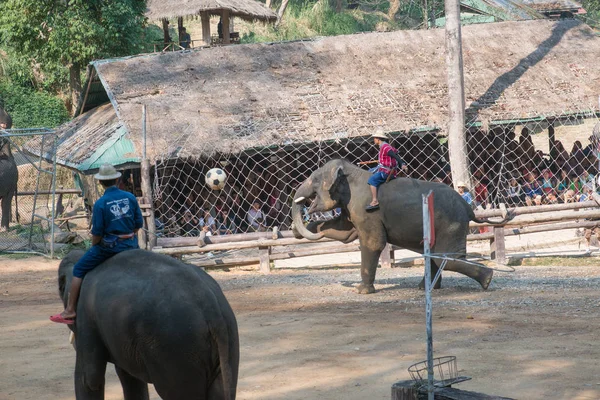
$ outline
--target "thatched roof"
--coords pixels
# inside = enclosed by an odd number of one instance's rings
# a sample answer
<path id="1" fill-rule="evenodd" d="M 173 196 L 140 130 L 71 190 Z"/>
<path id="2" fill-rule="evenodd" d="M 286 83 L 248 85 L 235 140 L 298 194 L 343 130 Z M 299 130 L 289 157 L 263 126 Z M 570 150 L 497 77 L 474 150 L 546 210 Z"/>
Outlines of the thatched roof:
<path id="1" fill-rule="evenodd" d="M 146 15 L 151 20 L 167 19 L 197 15 L 201 12 L 208 11 L 210 15 L 221 15 L 223 10 L 228 10 L 231 16 L 238 17 L 246 20 L 275 21 L 277 17 L 275 13 L 258 1 L 252 0 L 148 0 Z"/>
<path id="2" fill-rule="evenodd" d="M 436 126 L 445 131 L 448 118 L 444 29 L 361 34 L 273 44 L 257 44 L 222 47 L 190 52 L 177 52 L 93 63 L 121 120 L 125 124 L 140 155 L 142 103 L 147 105 L 149 117 L 148 130 L 151 156 L 209 154 L 214 151 L 236 152 L 246 148 L 315 140 L 368 135 L 379 125 L 388 131 L 402 131 L 421 126 Z M 463 28 L 463 52 L 467 114 L 479 121 L 513 120 L 598 109 L 598 95 L 600 91 L 600 40 L 589 27 L 575 20 L 555 21 L 538 20 L 467 26 Z"/>

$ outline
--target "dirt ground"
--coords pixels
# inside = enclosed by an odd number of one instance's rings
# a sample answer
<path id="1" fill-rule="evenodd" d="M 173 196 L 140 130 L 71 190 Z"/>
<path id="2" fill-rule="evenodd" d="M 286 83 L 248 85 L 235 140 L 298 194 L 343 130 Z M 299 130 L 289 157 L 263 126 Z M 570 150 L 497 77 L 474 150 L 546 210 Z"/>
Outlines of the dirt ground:
<path id="1" fill-rule="evenodd" d="M 249 270 L 211 271 L 212 275 L 220 282 L 238 318 L 241 342 L 241 357 L 238 400 L 294 399 L 390 399 L 390 386 L 397 380 L 409 379 L 408 366 L 426 358 L 425 334 L 424 293 L 416 289 L 423 267 L 379 269 L 376 285 L 380 292 L 372 295 L 356 295 L 351 287 L 359 281 L 359 271 L 355 268 L 279 270 L 266 277 Z M 489 290 L 484 292 L 466 277 L 445 273 L 444 288 L 434 293 L 433 324 L 435 356 L 456 355 L 460 374 L 474 379 L 461 384 L 457 388 L 522 399 L 599 399 L 600 393 L 598 330 L 600 269 L 596 258 L 560 259 L 561 266 L 518 266 L 515 273 L 497 273 Z M 58 262 L 39 258 L 15 259 L 0 257 L 0 400 L 74 399 L 72 377 L 75 357 L 65 327 L 48 321 L 48 316 L 60 310 L 55 277 Z M 113 369 L 108 367 L 106 400 L 122 399 L 120 388 Z M 152 399 L 160 398 L 152 391 Z"/>

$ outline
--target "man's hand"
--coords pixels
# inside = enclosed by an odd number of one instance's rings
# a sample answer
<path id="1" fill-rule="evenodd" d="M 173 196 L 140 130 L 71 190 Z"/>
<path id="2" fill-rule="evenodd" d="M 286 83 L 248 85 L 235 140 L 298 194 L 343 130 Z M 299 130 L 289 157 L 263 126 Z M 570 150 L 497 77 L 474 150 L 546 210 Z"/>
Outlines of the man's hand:
<path id="1" fill-rule="evenodd" d="M 401 167 L 402 171 L 407 172 L 408 170 L 408 168 L 406 164 L 403 164 Z"/>

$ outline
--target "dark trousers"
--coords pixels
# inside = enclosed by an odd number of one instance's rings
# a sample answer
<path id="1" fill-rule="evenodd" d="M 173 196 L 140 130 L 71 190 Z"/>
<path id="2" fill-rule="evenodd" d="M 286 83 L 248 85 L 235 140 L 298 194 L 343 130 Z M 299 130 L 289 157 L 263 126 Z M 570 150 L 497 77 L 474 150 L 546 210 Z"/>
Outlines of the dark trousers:
<path id="1" fill-rule="evenodd" d="M 85 274 L 96 267 L 109 258 L 120 252 L 139 248 L 137 236 L 131 237 L 133 238 L 122 240 L 118 240 L 116 244 L 113 248 L 106 248 L 99 244 L 91 247 L 73 267 L 73 275 L 79 278 L 83 278 Z"/>

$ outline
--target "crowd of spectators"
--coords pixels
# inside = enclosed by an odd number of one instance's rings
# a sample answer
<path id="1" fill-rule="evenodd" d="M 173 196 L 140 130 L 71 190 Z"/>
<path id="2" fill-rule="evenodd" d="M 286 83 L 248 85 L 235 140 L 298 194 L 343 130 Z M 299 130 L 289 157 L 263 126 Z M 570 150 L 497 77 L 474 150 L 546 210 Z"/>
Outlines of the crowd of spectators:
<path id="1" fill-rule="evenodd" d="M 548 155 L 535 147 L 529 130 L 524 126 L 517 137 L 513 128 L 493 128 L 488 131 L 476 130 L 469 133 L 467 144 L 472 188 L 461 182 L 459 191 L 465 200 L 475 208 L 497 207 L 500 202 L 510 206 L 521 206 L 586 201 L 597 189 L 597 162 L 590 145 L 583 147 L 580 141 L 575 141 L 569 153 L 559 140 L 552 141 Z M 197 187 L 179 187 L 181 180 L 172 185 L 171 203 L 159 212 L 160 223 L 176 228 L 170 234 L 178 236 L 196 236 L 202 231 L 212 235 L 223 235 L 247 232 L 261 232 L 276 226 L 287 230 L 291 221 L 290 208 L 293 189 L 309 175 L 315 165 L 320 163 L 309 150 L 301 153 L 288 155 L 274 163 L 268 156 L 251 160 L 237 160 L 227 167 L 228 180 L 226 188 L 216 195 L 201 184 Z M 408 166 L 408 171 L 401 171 L 401 176 L 453 184 L 449 162 L 448 145 L 434 133 L 407 135 L 394 136 L 391 142 Z M 354 162 L 376 159 L 376 150 L 372 145 L 350 144 L 334 150 L 327 158 L 345 158 Z M 335 215 L 335 211 L 322 217 L 329 218 Z M 203 176 L 201 170 L 196 175 Z"/>

